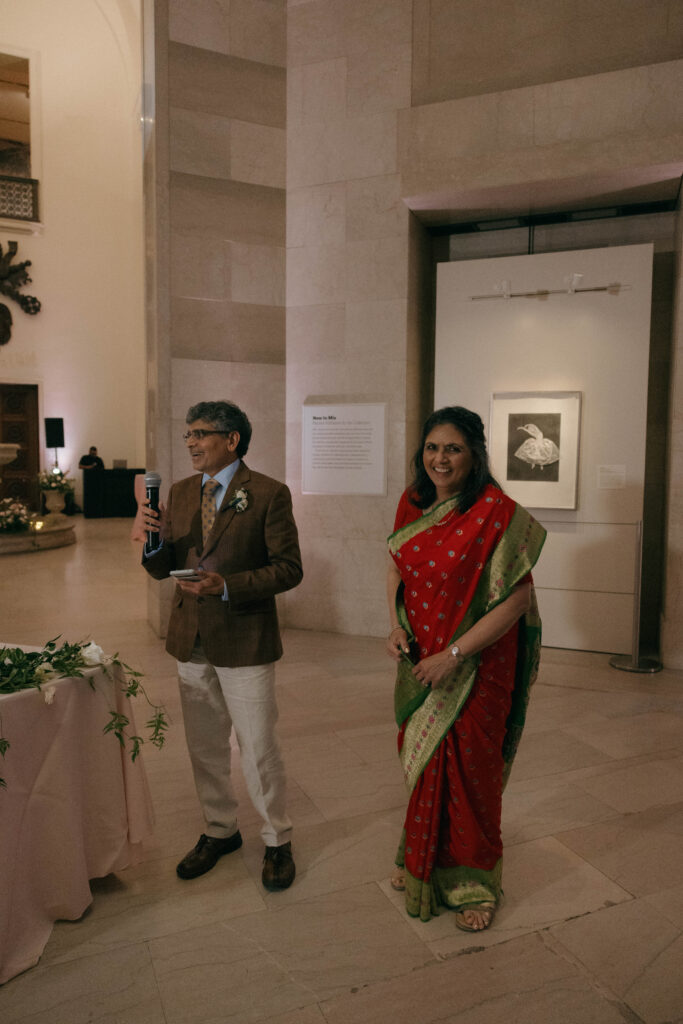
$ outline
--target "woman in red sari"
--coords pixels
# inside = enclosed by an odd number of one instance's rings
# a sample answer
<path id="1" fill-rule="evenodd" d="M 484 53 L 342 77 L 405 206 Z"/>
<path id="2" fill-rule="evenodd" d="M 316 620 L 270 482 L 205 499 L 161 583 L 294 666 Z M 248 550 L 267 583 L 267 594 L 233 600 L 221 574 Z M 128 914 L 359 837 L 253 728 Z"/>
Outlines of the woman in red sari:
<path id="1" fill-rule="evenodd" d="M 405 891 L 407 913 L 426 920 L 443 906 L 456 910 L 456 926 L 471 932 L 490 926 L 501 893 L 502 849 L 500 830 L 502 793 L 522 731 L 530 687 L 536 675 L 540 648 L 540 626 L 530 572 L 545 540 L 545 531 L 524 509 L 505 495 L 490 474 L 482 421 L 477 414 L 461 407 L 447 407 L 432 414 L 424 424 L 421 443 L 413 461 L 416 477 L 399 502 L 393 534 L 389 537 L 388 600 L 392 624 L 386 650 L 398 663 L 395 699 L 399 753 L 410 798 L 391 885 Z"/>

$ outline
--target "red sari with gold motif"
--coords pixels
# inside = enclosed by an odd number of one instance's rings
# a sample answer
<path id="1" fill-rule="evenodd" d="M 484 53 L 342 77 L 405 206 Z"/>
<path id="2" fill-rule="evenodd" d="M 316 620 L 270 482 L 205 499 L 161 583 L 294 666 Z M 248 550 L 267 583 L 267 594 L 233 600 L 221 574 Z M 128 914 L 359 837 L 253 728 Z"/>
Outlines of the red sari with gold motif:
<path id="1" fill-rule="evenodd" d="M 456 495 L 425 514 L 411 504 L 408 491 L 401 497 L 389 549 L 402 578 L 397 597 L 398 618 L 411 640 L 412 663 L 407 659 L 399 664 L 395 693 L 399 753 L 410 798 L 397 863 L 405 867 L 407 911 L 426 920 L 443 905 L 458 910 L 468 905 L 497 900 L 501 892 L 502 852 L 500 829 L 502 794 L 524 723 L 529 691 L 537 672 L 540 649 L 540 621 L 533 595 L 531 610 L 498 641 L 458 666 L 442 687 L 424 689 L 411 673 L 414 662 L 443 650 L 522 583 L 527 583 L 545 538 L 545 530 L 522 508 L 491 484 L 468 511 L 460 514 Z"/>

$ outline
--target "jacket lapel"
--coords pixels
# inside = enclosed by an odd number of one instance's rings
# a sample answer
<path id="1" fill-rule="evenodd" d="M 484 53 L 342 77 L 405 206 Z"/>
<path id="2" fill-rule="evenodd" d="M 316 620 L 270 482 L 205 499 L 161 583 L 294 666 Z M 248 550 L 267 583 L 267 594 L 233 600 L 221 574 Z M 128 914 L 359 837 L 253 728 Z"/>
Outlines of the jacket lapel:
<path id="1" fill-rule="evenodd" d="M 231 481 L 221 504 L 221 508 L 217 511 L 214 523 L 202 553 L 202 557 L 206 556 L 215 546 L 219 538 L 228 527 L 234 518 L 236 511 L 234 507 L 229 507 L 237 492 L 241 488 L 247 489 L 246 485 L 250 479 L 250 473 L 247 466 L 242 462 Z"/>

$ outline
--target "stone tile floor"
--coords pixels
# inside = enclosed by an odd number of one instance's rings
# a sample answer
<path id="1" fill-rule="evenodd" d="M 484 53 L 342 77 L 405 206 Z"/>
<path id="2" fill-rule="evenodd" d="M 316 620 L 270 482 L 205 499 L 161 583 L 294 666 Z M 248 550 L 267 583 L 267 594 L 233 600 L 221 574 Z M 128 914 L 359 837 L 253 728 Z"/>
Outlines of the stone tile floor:
<path id="1" fill-rule="evenodd" d="M 667 671 L 650 677 L 612 671 L 603 655 L 546 649 L 531 705 L 529 723 L 504 801 L 505 901 L 490 932 L 475 936 L 458 932 L 449 913 L 425 924 L 408 918 L 388 881 L 406 799 L 396 758 L 391 702 L 392 672 L 380 640 L 289 630 L 278 674 L 281 737 L 288 768 L 298 876 L 290 891 L 269 895 L 260 887 L 261 848 L 258 819 L 248 803 L 235 757 L 238 786 L 244 798 L 240 825 L 246 844 L 202 879 L 181 883 L 173 868 L 202 830 L 183 738 L 172 662 L 145 621 L 145 582 L 128 520 L 78 520 L 75 547 L 3 557 L 0 617 L 4 641 L 40 644 L 60 633 L 70 640 L 89 637 L 144 671 L 150 696 L 165 703 L 173 720 L 165 750 L 144 753 L 157 817 L 156 839 L 147 845 L 142 864 L 92 883 L 93 905 L 79 922 L 58 922 L 39 965 L 0 988 L 0 1019 L 5 1024 L 431 1024 L 553 1024 L 682 1024 L 683 1015 L 683 674 Z"/>

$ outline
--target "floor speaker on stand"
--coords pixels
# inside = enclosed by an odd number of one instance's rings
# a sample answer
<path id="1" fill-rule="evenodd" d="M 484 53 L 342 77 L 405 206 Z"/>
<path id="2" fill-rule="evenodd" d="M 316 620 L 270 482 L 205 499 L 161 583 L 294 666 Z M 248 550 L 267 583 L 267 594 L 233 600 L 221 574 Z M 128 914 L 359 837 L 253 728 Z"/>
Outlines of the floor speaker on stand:
<path id="1" fill-rule="evenodd" d="M 58 469 L 57 453 L 57 449 L 64 447 L 64 433 L 63 418 L 45 418 L 45 427 L 46 447 L 55 449 L 55 454 L 54 465 Z"/>

